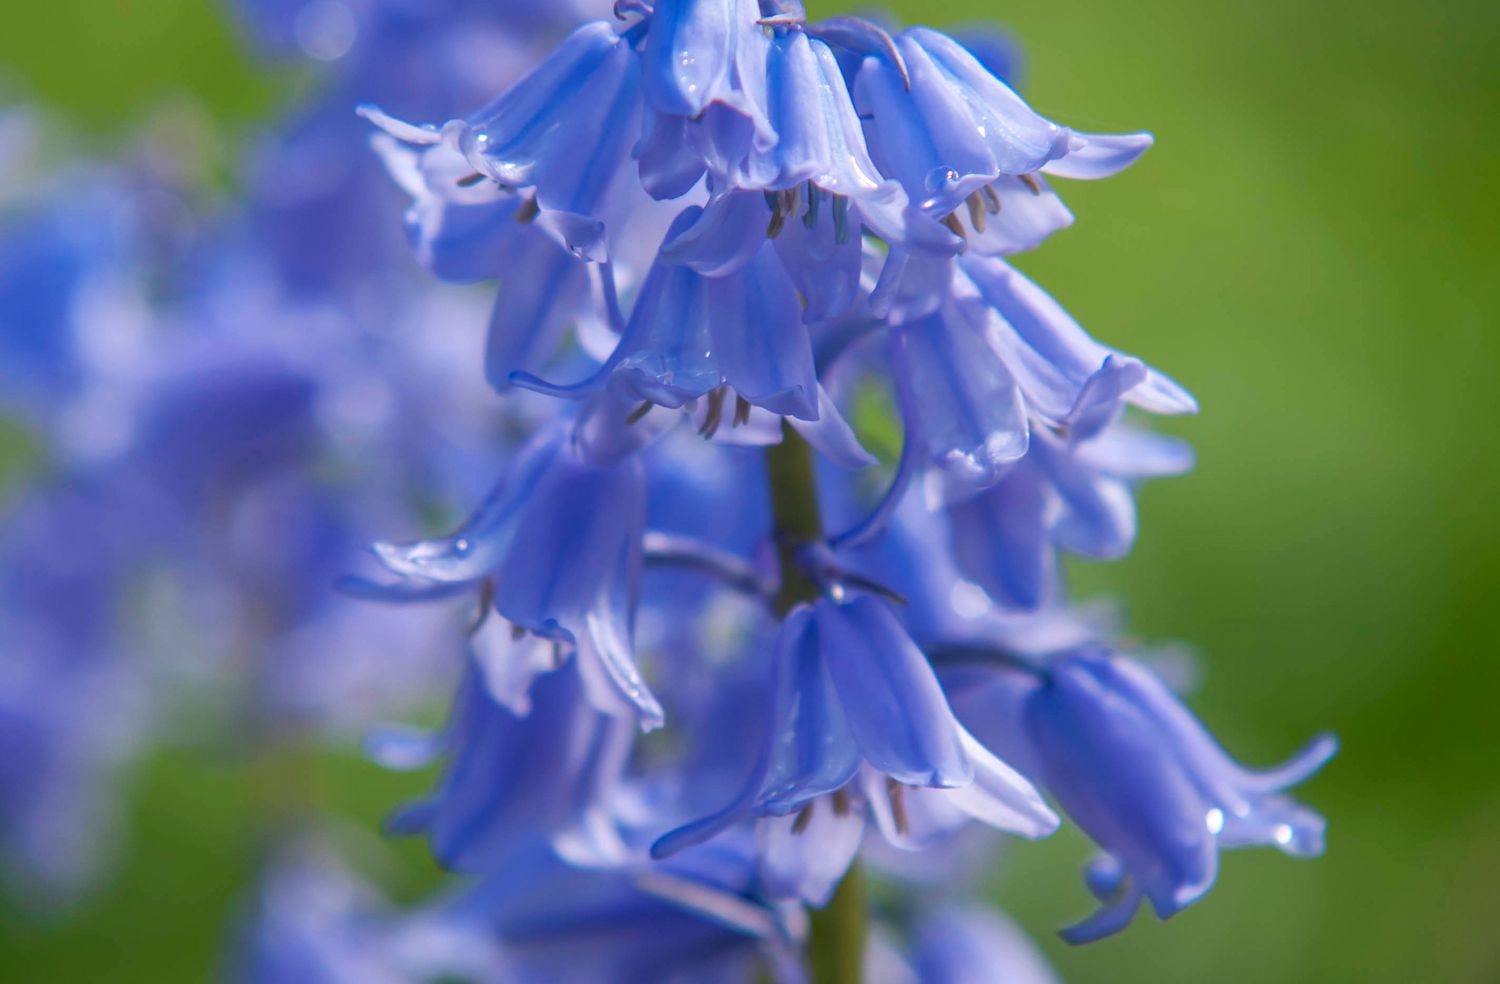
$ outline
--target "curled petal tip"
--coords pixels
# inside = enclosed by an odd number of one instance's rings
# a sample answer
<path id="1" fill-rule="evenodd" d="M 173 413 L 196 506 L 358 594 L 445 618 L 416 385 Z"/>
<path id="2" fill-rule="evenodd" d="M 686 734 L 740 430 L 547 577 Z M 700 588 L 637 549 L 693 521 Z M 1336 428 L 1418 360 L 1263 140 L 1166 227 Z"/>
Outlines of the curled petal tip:
<path id="1" fill-rule="evenodd" d="M 365 119 L 397 139 L 407 143 L 422 145 L 434 145 L 440 142 L 442 138 L 440 132 L 429 126 L 420 126 L 400 120 L 386 113 L 374 104 L 364 103 L 356 107 L 355 111 L 358 116 Z"/>

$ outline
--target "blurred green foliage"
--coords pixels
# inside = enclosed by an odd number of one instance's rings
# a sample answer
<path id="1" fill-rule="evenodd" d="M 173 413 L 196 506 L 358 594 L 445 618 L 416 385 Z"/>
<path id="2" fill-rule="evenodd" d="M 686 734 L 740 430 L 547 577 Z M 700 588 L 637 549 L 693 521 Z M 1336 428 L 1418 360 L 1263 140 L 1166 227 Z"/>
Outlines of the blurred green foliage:
<path id="1" fill-rule="evenodd" d="M 1500 127 L 1500 5 L 1483 0 L 1222 4 L 1159 0 L 1122 4 L 1068 0 L 1014 4 L 895 2 L 909 20 L 1003 19 L 1026 46 L 1028 96 L 1041 111 L 1080 129 L 1153 129 L 1159 145 L 1121 178 L 1062 189 L 1080 223 L 1020 263 L 1102 339 L 1145 356 L 1196 391 L 1204 414 L 1169 426 L 1195 442 L 1201 462 L 1193 476 L 1150 486 L 1142 496 L 1142 540 L 1128 561 L 1076 571 L 1080 589 L 1124 597 L 1141 638 L 1187 640 L 1202 652 L 1205 679 L 1193 703 L 1229 748 L 1252 764 L 1273 762 L 1320 728 L 1339 732 L 1344 752 L 1302 795 L 1330 817 L 1328 858 L 1296 863 L 1265 851 L 1228 855 L 1212 895 L 1165 926 L 1144 914 L 1123 937 L 1072 951 L 1050 933 L 1090 908 L 1076 871 L 1088 848 L 1075 833 L 1016 847 L 996 882 L 999 897 L 1044 944 L 1067 981 L 1500 981 L 1500 941 L 1492 927 L 1500 868 L 1500 739 L 1494 596 L 1500 581 L 1500 525 L 1496 519 L 1500 272 Z M 253 772 L 220 754 L 181 750 L 163 754 L 136 777 L 128 849 L 119 876 L 69 921 L 50 922 L 5 911 L 0 963 L 6 981 L 187 981 L 213 976 L 231 912 L 255 863 Z M 125 139 L 155 106 L 191 97 L 231 129 L 270 111 L 279 82 L 252 67 L 218 9 L 203 0 L 76 0 L 68 4 L 16 4 L 0 34 L 0 82 L 98 137 Z M 314 761 L 321 799 L 364 828 L 422 781 L 387 777 L 347 754 Z M 397 885 L 422 885 L 430 874 L 411 851 Z"/>

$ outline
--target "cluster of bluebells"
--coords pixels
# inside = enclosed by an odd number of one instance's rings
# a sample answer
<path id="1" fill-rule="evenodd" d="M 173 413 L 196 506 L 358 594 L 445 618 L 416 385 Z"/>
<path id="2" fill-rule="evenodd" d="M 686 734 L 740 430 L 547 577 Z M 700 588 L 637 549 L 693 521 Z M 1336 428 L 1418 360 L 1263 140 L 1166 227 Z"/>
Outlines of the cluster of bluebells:
<path id="1" fill-rule="evenodd" d="M 1135 485 L 1188 470 L 1192 453 L 1135 418 L 1197 411 L 1187 391 L 1137 358 L 1102 345 L 1010 261 L 1074 221 L 1051 183 L 1107 178 L 1137 162 L 1150 135 L 1084 133 L 1041 117 L 1015 93 L 1011 49 L 993 37 L 839 17 L 810 22 L 797 0 L 636 0 L 535 3 L 243 0 L 243 17 L 273 57 L 296 49 L 332 65 L 321 101 L 287 118 L 254 155 L 245 205 L 201 219 L 190 248 L 138 219 L 154 250 L 68 239 L 44 274 L 53 320 L 4 324 L 0 378 L 59 459 L 0 545 L 28 574 L 0 582 L 0 646 L 24 650 L 39 672 L 0 676 L 0 845 L 25 857 L 43 783 L 84 790 L 111 748 L 78 674 L 126 673 L 150 695 L 151 664 L 119 650 L 158 646 L 119 628 L 127 584 L 167 582 L 189 637 L 247 680 L 256 732 L 402 711 L 438 681 L 457 680 L 447 723 L 434 734 L 391 725 L 369 731 L 368 753 L 392 769 L 441 765 L 431 794 L 392 815 L 390 831 L 425 837 L 442 865 L 473 878 L 413 912 L 392 911 L 300 830 L 267 872 L 239 936 L 235 964 L 246 980 L 803 981 L 813 913 L 831 904 L 852 868 L 888 885 L 861 956 L 868 981 L 1051 980 L 1016 927 L 984 905 L 976 874 L 1006 835 L 1038 839 L 1070 820 L 1099 845 L 1084 877 L 1100 908 L 1063 934 L 1079 944 L 1122 930 L 1145 900 L 1165 919 L 1212 886 L 1220 847 L 1268 845 L 1298 856 L 1322 852 L 1323 819 L 1284 794 L 1333 754 L 1325 736 L 1276 769 L 1250 772 L 1226 754 L 1148 663 L 1120 648 L 1113 619 L 1068 599 L 1062 557 L 1119 558 L 1136 538 Z M 171 282 L 167 297 L 113 298 L 140 335 L 137 351 L 98 353 L 94 269 L 109 283 Z M 859 409 L 884 401 L 903 433 L 900 455 L 882 463 L 862 444 Z M 436 537 L 420 506 L 469 500 L 468 518 Z M 0 298 L 40 277 L 0 248 Z M 496 295 L 489 320 L 437 280 Z M 28 263 L 47 225 L 45 212 L 16 239 Z M 82 541 L 74 564 L 40 545 Z M 82 765 L 66 759 L 80 739 L 100 748 Z M 392 213 L 387 177 L 406 195 L 404 218 Z M 360 532 L 392 532 L 361 557 Z"/>

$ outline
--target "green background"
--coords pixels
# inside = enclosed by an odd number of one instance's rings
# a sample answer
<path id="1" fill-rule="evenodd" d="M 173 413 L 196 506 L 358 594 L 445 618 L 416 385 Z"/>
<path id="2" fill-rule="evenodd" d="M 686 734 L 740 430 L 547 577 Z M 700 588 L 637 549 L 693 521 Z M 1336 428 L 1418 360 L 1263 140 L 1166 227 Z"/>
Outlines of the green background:
<path id="1" fill-rule="evenodd" d="M 1500 578 L 1495 506 L 1500 250 L 1500 4 L 1482 0 L 1437 3 L 1149 0 L 988 4 L 969 2 L 893 4 L 910 20 L 1004 19 L 1026 45 L 1028 96 L 1041 112 L 1081 129 L 1153 129 L 1159 143 L 1141 164 L 1117 179 L 1062 189 L 1080 222 L 1021 263 L 1105 341 L 1145 355 L 1200 396 L 1202 416 L 1169 426 L 1195 442 L 1201 465 L 1190 477 L 1151 485 L 1142 496 L 1142 539 L 1128 561 L 1078 572 L 1081 587 L 1122 595 L 1141 638 L 1186 640 L 1202 652 L 1205 675 L 1193 704 L 1230 749 L 1252 765 L 1274 762 L 1321 728 L 1341 735 L 1342 755 L 1301 794 L 1330 818 L 1328 857 L 1300 863 L 1263 850 L 1228 855 L 1212 895 L 1166 925 L 1145 914 L 1122 938 L 1069 950 L 1050 933 L 1090 907 L 1076 873 L 1087 847 L 1075 833 L 1016 849 L 996 883 L 999 894 L 1070 981 L 1500 981 L 1500 738 L 1493 597 Z M 128 851 L 115 879 L 62 922 L 5 910 L 0 937 L 0 978 L 9 981 L 190 981 L 214 974 L 226 918 L 255 865 L 254 776 L 225 753 L 193 748 L 163 753 L 135 774 Z M 202 0 L 79 0 L 12 5 L 0 30 L 0 84 L 45 103 L 100 150 L 132 140 L 136 125 L 165 103 L 197 102 L 232 135 L 272 110 L 285 86 L 253 66 L 215 6 Z M 348 755 L 331 754 L 306 771 L 323 801 L 365 827 L 421 780 L 391 780 Z M 409 894 L 428 878 L 414 859 L 394 880 Z"/>

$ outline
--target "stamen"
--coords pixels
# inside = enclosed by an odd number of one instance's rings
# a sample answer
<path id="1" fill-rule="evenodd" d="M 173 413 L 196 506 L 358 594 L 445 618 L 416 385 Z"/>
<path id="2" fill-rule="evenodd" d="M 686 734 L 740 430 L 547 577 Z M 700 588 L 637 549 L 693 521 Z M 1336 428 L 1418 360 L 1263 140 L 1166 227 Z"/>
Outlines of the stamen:
<path id="1" fill-rule="evenodd" d="M 810 182 L 806 182 L 807 210 L 803 217 L 804 225 L 809 229 L 816 228 L 821 197 L 821 190 Z"/>
<path id="2" fill-rule="evenodd" d="M 904 800 L 904 786 L 893 778 L 887 778 L 887 788 L 892 810 L 892 815 L 897 832 L 904 836 L 910 833 L 909 821 Z"/>
<path id="3" fill-rule="evenodd" d="M 738 427 L 749 423 L 752 409 L 751 404 L 743 396 L 736 394 L 736 405 L 732 423 L 732 427 Z"/>
<path id="4" fill-rule="evenodd" d="M 648 400 L 644 401 L 626 417 L 626 425 L 633 425 L 638 422 L 648 414 L 655 404 Z"/>
<path id="5" fill-rule="evenodd" d="M 807 803 L 798 814 L 792 826 L 792 834 L 797 835 L 802 834 L 810 824 L 816 799 Z"/>
<path id="6" fill-rule="evenodd" d="M 522 201 L 520 206 L 515 214 L 516 221 L 523 224 L 529 224 L 535 220 L 541 211 L 535 195 L 527 195 Z"/>
<path id="7" fill-rule="evenodd" d="M 832 793 L 832 805 L 835 816 L 840 817 L 846 816 L 850 811 L 850 803 L 848 794 L 846 788 L 842 787 Z"/>
<path id="8" fill-rule="evenodd" d="M 726 391 L 722 386 L 708 394 L 708 409 L 703 423 L 699 431 L 700 435 L 706 438 L 712 438 L 716 432 L 722 420 L 723 408 L 726 396 Z"/>
<path id="9" fill-rule="evenodd" d="M 998 214 L 1001 210 L 1002 204 L 1002 200 L 995 190 L 993 185 L 987 185 L 980 189 L 985 198 L 987 208 L 990 214 Z"/>
<path id="10" fill-rule="evenodd" d="M 1029 188 L 1033 195 L 1039 196 L 1043 193 L 1040 183 L 1033 173 L 1024 173 L 1017 176 Z"/>
<path id="11" fill-rule="evenodd" d="M 977 190 L 966 199 L 971 224 L 976 234 L 983 234 L 986 228 L 988 215 L 983 197 Z"/>
<path id="12" fill-rule="evenodd" d="M 835 226 L 835 240 L 837 245 L 845 245 L 849 240 L 849 200 L 846 196 L 834 195 L 832 203 L 833 215 Z"/>
<path id="13" fill-rule="evenodd" d="M 564 656 L 561 642 L 554 641 L 551 651 L 552 661 L 552 665 L 554 670 L 560 669 L 564 663 Z"/>
<path id="14" fill-rule="evenodd" d="M 467 631 L 470 637 L 475 636 L 486 623 L 491 610 L 495 594 L 494 580 L 486 577 L 481 584 L 480 593 L 477 612 Z"/>
<path id="15" fill-rule="evenodd" d="M 957 218 L 956 213 L 950 212 L 941 220 L 942 224 L 948 228 L 967 243 L 967 233 L 960 220 Z"/>
<path id="16" fill-rule="evenodd" d="M 485 180 L 485 175 L 476 172 L 460 179 L 457 182 L 458 187 L 465 188 L 469 188 L 479 184 Z"/>
<path id="17" fill-rule="evenodd" d="M 768 238 L 774 239 L 778 237 L 782 230 L 788 217 L 795 212 L 796 206 L 800 196 L 798 188 L 791 188 L 768 194 L 768 203 L 772 204 L 773 214 L 767 230 Z"/>
<path id="18" fill-rule="evenodd" d="M 513 623 L 511 627 L 511 636 L 513 641 L 520 641 L 526 634 L 526 628 L 519 624 Z"/>

